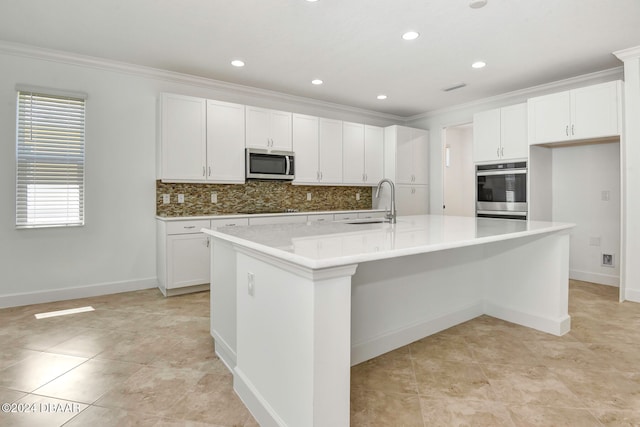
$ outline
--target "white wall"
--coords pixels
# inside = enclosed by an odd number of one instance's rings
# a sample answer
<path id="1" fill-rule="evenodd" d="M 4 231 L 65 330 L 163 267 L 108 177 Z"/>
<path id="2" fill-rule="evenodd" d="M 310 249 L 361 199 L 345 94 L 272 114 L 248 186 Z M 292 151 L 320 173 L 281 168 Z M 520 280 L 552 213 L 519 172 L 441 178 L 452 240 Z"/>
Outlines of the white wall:
<path id="1" fill-rule="evenodd" d="M 396 123 L 393 117 L 332 106 L 267 93 L 260 95 L 240 87 L 230 89 L 216 82 L 124 66 L 114 66 L 90 59 L 34 49 L 17 49 L 0 44 L 0 175 L 0 273 L 0 307 L 80 297 L 156 286 L 155 245 L 155 176 L 156 102 L 159 92 L 171 92 L 281 109 L 296 112 L 384 126 Z M 86 223 L 85 227 L 15 230 L 15 138 L 16 96 L 15 87 L 17 83 L 88 93 L 86 120 Z"/>
<path id="2" fill-rule="evenodd" d="M 558 148 L 552 149 L 552 217 L 554 221 L 576 223 L 576 227 L 571 231 L 570 278 L 618 286 L 620 271 L 619 265 L 620 247 L 620 143 L 609 143 Z M 601 253 L 614 254 L 615 268 L 601 266 Z M 609 200 L 603 200 L 603 192 L 608 192 Z"/>
<path id="3" fill-rule="evenodd" d="M 450 166 L 446 168 L 446 149 L 442 160 L 443 164 L 443 172 L 444 176 L 443 181 L 444 190 L 443 197 L 445 207 L 444 212 L 447 215 L 466 216 L 475 216 L 475 179 L 473 157 L 473 127 L 470 125 L 460 126 L 446 128 L 445 145 L 449 147 L 450 157 Z"/>

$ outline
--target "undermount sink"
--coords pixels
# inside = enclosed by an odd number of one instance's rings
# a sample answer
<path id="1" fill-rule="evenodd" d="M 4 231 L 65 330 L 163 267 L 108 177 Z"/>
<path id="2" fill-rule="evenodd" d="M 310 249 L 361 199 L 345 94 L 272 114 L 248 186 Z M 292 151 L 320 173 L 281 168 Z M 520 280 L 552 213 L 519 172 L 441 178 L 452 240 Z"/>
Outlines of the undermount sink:
<path id="1" fill-rule="evenodd" d="M 364 224 L 385 223 L 387 223 L 391 222 L 388 219 L 384 218 L 363 218 L 363 219 L 347 221 L 344 223 L 353 225 Z"/>

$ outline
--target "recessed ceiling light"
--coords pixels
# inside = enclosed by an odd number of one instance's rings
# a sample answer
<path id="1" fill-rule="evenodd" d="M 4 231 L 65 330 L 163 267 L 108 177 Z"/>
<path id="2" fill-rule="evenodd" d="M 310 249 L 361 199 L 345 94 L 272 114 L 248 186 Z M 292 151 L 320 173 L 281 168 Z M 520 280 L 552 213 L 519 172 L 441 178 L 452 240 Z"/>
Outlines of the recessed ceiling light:
<path id="1" fill-rule="evenodd" d="M 234 60 L 230 63 L 235 67 L 241 67 L 245 66 L 245 65 L 244 61 L 240 60 Z"/>
<path id="2" fill-rule="evenodd" d="M 484 68 L 486 65 L 486 63 L 482 61 L 477 61 L 472 64 L 472 67 L 476 69 Z"/>
<path id="3" fill-rule="evenodd" d="M 315 79 L 310 82 L 314 85 L 319 85 L 323 84 L 323 81 L 320 79 Z"/>
<path id="4" fill-rule="evenodd" d="M 379 100 L 383 100 L 387 99 L 387 95 L 381 94 L 377 96 L 378 101 Z"/>
<path id="5" fill-rule="evenodd" d="M 478 9 L 483 7 L 487 4 L 487 0 L 471 0 L 469 4 L 469 7 L 474 9 Z"/>
<path id="6" fill-rule="evenodd" d="M 405 40 L 414 40 L 418 38 L 419 37 L 419 33 L 414 31 L 410 31 L 403 34 L 402 37 Z"/>

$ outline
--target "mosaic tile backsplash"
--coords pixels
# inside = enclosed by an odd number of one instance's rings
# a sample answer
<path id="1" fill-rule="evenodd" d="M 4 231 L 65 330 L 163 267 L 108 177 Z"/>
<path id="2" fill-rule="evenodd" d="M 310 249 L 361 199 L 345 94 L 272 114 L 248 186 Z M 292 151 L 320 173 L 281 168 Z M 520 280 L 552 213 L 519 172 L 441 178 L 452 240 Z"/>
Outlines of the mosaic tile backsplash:
<path id="1" fill-rule="evenodd" d="M 372 208 L 372 187 L 332 186 L 302 186 L 280 181 L 248 181 L 245 185 L 233 184 L 204 184 L 164 183 L 158 180 L 156 184 L 156 214 L 167 217 L 257 213 L 280 212 L 291 209 L 299 211 L 364 210 Z M 170 204 L 163 204 L 163 194 L 170 194 Z M 211 192 L 217 192 L 217 203 L 211 203 Z M 178 203 L 178 194 L 184 194 L 184 203 Z M 307 201 L 307 193 L 312 193 L 311 201 Z M 360 193 L 360 200 L 356 200 L 356 193 Z"/>

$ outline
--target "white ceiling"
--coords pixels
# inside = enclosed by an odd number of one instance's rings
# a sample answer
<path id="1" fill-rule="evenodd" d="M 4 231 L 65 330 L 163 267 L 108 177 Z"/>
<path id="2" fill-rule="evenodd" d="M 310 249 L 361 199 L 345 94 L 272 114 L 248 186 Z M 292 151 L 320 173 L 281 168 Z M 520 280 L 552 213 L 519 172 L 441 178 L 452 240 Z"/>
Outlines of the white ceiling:
<path id="1" fill-rule="evenodd" d="M 60 50 L 168 70 L 332 102 L 405 117 L 570 77 L 621 66 L 611 52 L 640 45 L 640 0 L 490 0 L 483 9 L 470 9 L 468 0 L 319 0 L 314 3 L 300 0 L 0 0 L 0 40 Z M 400 35 L 409 30 L 416 30 L 422 35 L 412 43 L 402 40 Z M 242 58 L 247 64 L 241 69 L 231 67 L 230 60 Z M 446 93 L 442 89 L 462 82 L 468 84 L 464 88 Z M 487 62 L 485 69 L 475 70 L 469 66 L 478 59 Z M 320 87 L 309 82 L 316 77 L 325 81 Z M 375 96 L 381 93 L 388 95 L 388 100 L 378 101 Z"/>

